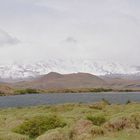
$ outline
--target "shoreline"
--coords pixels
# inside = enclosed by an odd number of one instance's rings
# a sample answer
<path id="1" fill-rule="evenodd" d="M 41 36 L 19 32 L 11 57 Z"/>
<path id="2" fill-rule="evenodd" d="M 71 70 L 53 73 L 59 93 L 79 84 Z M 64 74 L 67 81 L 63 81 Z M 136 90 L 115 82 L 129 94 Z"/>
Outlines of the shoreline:
<path id="1" fill-rule="evenodd" d="M 35 94 L 51 94 L 56 93 L 54 94 L 58 93 L 59 94 L 64 93 L 62 94 L 67 93 L 65 94 L 74 93 L 80 93 L 78 94 L 85 93 L 94 93 L 92 94 L 99 93 L 112 93 L 110 94 L 117 93 L 121 93 L 126 92 L 124 93 L 133 92 L 140 92 L 140 90 L 124 89 L 118 89 L 102 88 L 86 88 L 72 89 L 74 88 L 68 89 L 70 88 L 66 89 L 51 89 L 47 90 L 35 89 L 28 88 L 26 89 L 17 89 L 12 91 L 14 92 L 10 93 L 1 93 L 0 96 L 11 96 L 20 95 Z"/>

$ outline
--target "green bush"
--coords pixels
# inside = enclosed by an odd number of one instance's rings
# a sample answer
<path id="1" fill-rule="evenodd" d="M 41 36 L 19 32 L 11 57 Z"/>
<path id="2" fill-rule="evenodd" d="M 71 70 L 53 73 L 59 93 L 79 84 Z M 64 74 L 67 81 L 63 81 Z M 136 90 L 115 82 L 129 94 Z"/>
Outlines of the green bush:
<path id="1" fill-rule="evenodd" d="M 106 122 L 106 121 L 105 117 L 100 115 L 101 116 L 94 116 L 90 115 L 86 117 L 88 118 L 87 119 L 91 121 L 92 121 L 93 124 L 99 126 Z"/>
<path id="2" fill-rule="evenodd" d="M 36 89 L 32 89 L 28 88 L 27 89 L 23 89 L 17 90 L 14 92 L 17 94 L 30 94 L 39 93 Z"/>
<path id="3" fill-rule="evenodd" d="M 50 116 L 38 116 L 33 118 L 29 120 L 27 120 L 20 125 L 18 127 L 14 128 L 14 132 L 27 135 L 32 138 L 34 138 L 41 135 L 42 134 L 47 131 L 51 129 L 54 129 L 58 127 L 63 127 L 67 124 L 65 123 L 58 117 L 54 115 L 52 117 L 52 115 Z"/>
<path id="4" fill-rule="evenodd" d="M 129 99 L 126 103 L 126 104 L 130 104 L 131 102 Z"/>
<path id="5" fill-rule="evenodd" d="M 114 91 L 112 89 L 108 89 L 100 88 L 92 88 L 94 89 L 89 89 L 90 92 L 109 92 Z"/>

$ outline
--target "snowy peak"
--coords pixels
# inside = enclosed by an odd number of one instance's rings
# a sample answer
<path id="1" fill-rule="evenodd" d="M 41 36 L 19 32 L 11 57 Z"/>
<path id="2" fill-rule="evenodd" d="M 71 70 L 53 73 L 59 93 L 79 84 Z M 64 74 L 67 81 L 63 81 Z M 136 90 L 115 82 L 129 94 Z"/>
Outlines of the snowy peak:
<path id="1" fill-rule="evenodd" d="M 134 66 L 123 65 L 118 63 L 108 62 L 101 61 L 87 60 L 80 59 L 76 60 L 71 60 L 55 59 L 51 59 L 53 60 L 42 61 L 34 63 L 26 64 L 22 63 L 23 64 L 16 63 L 4 65 L 0 65 L 0 79 L 19 79 L 35 77 L 41 75 L 47 74 L 52 71 L 64 74 L 71 73 L 75 73 L 79 72 L 90 73 L 96 75 L 118 74 L 135 74 L 140 73 L 140 71 L 139 66 L 134 67 Z"/>

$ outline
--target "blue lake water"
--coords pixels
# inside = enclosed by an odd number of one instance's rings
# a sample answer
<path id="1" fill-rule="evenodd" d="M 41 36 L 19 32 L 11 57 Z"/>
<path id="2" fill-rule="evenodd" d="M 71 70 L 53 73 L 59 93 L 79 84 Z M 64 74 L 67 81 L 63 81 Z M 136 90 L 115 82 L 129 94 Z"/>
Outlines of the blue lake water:
<path id="1" fill-rule="evenodd" d="M 102 100 L 103 98 L 107 100 L 111 103 L 115 103 L 120 104 L 126 103 L 129 100 L 135 102 L 140 102 L 140 92 L 126 92 L 120 93 L 114 92 L 116 93 L 110 92 L 108 93 L 59 93 L 41 94 L 29 94 L 23 95 L 5 96 L 1 96 L 0 99 L 0 107 L 17 107 L 30 106 L 39 105 L 50 104 L 48 105 L 55 104 L 72 103 L 93 103 Z"/>

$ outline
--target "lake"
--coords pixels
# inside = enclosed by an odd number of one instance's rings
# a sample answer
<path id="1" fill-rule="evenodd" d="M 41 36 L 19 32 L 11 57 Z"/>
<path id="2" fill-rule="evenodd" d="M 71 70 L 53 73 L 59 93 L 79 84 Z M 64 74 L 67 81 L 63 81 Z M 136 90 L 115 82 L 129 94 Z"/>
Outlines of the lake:
<path id="1" fill-rule="evenodd" d="M 59 93 L 41 94 L 29 94 L 23 95 L 5 96 L 1 96 L 0 99 L 0 107 L 20 107 L 27 106 L 42 105 L 46 104 L 50 105 L 55 104 L 72 103 L 93 103 L 102 100 L 103 98 L 107 100 L 111 103 L 115 103 L 120 104 L 126 103 L 128 100 L 136 102 L 140 102 L 140 92 L 126 92 L 120 93 L 114 92 L 116 93 L 111 92 L 107 93 L 108 92 L 104 93 Z"/>

